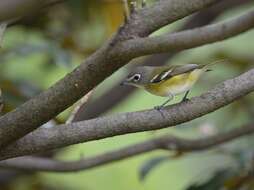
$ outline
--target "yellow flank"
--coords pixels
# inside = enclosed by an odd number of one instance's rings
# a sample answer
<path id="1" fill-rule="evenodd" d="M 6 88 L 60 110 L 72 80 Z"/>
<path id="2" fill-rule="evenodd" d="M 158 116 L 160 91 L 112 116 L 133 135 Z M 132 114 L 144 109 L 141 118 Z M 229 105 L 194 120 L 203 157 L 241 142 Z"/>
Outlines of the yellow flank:
<path id="1" fill-rule="evenodd" d="M 167 80 L 162 81 L 158 83 L 153 83 L 145 85 L 145 89 L 149 92 L 155 95 L 160 96 L 164 96 L 164 97 L 172 95 L 176 95 L 187 91 L 191 89 L 191 88 L 196 82 L 200 77 L 203 72 L 204 74 L 204 69 L 197 69 L 189 73 L 186 73 L 178 75 L 172 77 Z"/>

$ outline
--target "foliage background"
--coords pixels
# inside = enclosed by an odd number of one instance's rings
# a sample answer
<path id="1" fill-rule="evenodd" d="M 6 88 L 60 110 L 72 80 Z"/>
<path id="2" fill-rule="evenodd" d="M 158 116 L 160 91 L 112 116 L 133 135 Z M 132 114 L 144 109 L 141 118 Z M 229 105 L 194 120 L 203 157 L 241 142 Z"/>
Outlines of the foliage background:
<path id="1" fill-rule="evenodd" d="M 5 31 L 3 44 L 0 53 L 0 85 L 2 89 L 5 103 L 4 112 L 8 112 L 36 94 L 52 85 L 100 47 L 112 34 L 123 21 L 123 11 L 121 1 L 111 0 L 88 0 L 84 1 L 78 0 L 70 0 L 28 17 L 14 24 Z M 86 171 L 74 173 L 38 173 L 17 175 L 10 183 L 2 182 L 2 188 L 19 190 L 28 189 L 69 189 L 82 190 L 87 189 L 91 190 L 100 189 L 144 189 L 148 190 L 159 189 L 185 189 L 196 183 L 201 184 L 213 179 L 214 174 L 226 168 L 236 168 L 242 160 L 249 159 L 252 152 L 250 148 L 253 142 L 250 137 L 225 145 L 215 150 L 199 153 L 185 154 L 172 159 L 173 152 L 158 151 Z M 127 135 L 73 146 L 57 151 L 55 157 L 64 160 L 73 160 L 126 146 L 161 134 L 168 133 L 184 137 L 196 138 L 240 126 L 253 120 L 252 107 L 253 95 L 249 95 L 241 101 L 236 102 L 211 114 L 171 129 Z M 169 64 L 182 64 L 194 62 L 205 63 L 220 59 L 228 59 L 230 64 L 219 64 L 201 80 L 191 93 L 191 96 L 199 95 L 223 80 L 236 76 L 251 67 L 253 61 L 254 37 L 254 32 L 252 31 L 226 41 L 182 52 L 170 60 Z M 156 97 L 145 92 L 138 90 L 133 95 L 105 114 L 139 110 L 150 108 L 163 102 L 163 98 Z M 91 99 L 96 105 L 96 99 L 104 94 L 111 87 L 127 72 L 127 68 L 122 68 L 96 88 Z M 238 7 L 224 13 L 214 22 L 231 17 L 253 7 L 253 3 Z M 149 160 L 162 157 L 168 157 L 148 172 L 144 180 L 140 180 L 142 168 L 149 166 Z M 153 35 L 176 30 L 186 22 L 187 18 L 159 31 Z M 56 123 L 63 123 L 68 117 L 72 108 L 57 116 Z M 130 64 L 136 64 L 146 58 L 142 57 Z M 182 97 L 177 97 L 172 103 L 180 101 Z M 241 156 L 235 154 L 241 152 Z M 153 1 L 148 1 L 148 5 Z"/>

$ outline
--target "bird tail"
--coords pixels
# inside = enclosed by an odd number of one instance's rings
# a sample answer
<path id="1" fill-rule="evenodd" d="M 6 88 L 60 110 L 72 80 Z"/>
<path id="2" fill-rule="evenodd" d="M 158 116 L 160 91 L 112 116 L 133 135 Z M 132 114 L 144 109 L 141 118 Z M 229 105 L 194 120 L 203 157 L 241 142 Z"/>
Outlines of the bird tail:
<path id="1" fill-rule="evenodd" d="M 212 69 L 210 69 L 210 66 L 220 63 L 225 63 L 229 62 L 225 59 L 219 59 L 221 60 L 217 60 L 207 64 L 202 65 L 201 67 L 207 72 L 212 71 Z"/>

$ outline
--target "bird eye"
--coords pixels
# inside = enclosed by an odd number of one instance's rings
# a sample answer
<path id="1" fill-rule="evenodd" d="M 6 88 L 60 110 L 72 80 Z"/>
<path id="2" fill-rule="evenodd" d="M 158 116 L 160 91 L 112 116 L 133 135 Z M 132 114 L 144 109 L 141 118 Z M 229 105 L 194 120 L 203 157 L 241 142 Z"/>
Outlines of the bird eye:
<path id="1" fill-rule="evenodd" d="M 140 74 L 135 74 L 133 77 L 133 81 L 138 82 L 136 81 L 140 80 L 141 76 Z"/>

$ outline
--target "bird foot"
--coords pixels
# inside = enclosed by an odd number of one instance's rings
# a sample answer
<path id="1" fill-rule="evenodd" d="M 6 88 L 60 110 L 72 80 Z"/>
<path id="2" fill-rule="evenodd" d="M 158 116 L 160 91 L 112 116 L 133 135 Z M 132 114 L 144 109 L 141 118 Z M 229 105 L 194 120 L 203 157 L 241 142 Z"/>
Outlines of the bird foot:
<path id="1" fill-rule="evenodd" d="M 165 118 L 164 113 L 163 115 L 162 109 L 165 107 L 163 106 L 155 106 L 154 109 L 158 111 L 161 115 L 164 119 Z"/>
<path id="2" fill-rule="evenodd" d="M 154 109 L 160 111 L 165 107 L 163 106 L 155 106 Z"/>
<path id="3" fill-rule="evenodd" d="M 183 98 L 181 102 L 186 102 L 190 100 L 189 98 L 184 98 L 184 100 Z"/>

